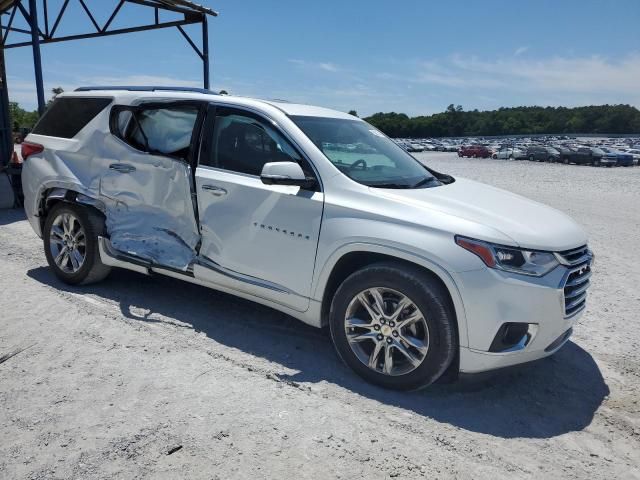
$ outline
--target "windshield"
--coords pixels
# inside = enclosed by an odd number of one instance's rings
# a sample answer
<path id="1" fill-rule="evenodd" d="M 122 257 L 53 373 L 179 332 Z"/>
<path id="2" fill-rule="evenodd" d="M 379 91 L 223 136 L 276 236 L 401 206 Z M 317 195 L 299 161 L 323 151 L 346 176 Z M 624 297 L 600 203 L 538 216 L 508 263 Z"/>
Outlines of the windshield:
<path id="1" fill-rule="evenodd" d="M 440 185 L 440 183 L 425 167 L 377 129 L 363 121 L 321 117 L 291 116 L 293 121 L 340 171 L 355 181 L 368 186 L 384 188 L 413 188 Z"/>

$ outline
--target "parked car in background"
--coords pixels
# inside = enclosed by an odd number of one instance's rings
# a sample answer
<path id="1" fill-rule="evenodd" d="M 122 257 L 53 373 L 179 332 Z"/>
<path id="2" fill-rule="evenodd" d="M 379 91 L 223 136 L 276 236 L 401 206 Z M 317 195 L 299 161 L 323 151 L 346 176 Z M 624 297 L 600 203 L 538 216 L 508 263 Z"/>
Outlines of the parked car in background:
<path id="1" fill-rule="evenodd" d="M 640 164 L 640 149 L 629 148 L 631 149 L 626 149 L 626 152 L 632 155 L 632 156 L 634 160 L 634 164 L 636 165 Z"/>
<path id="2" fill-rule="evenodd" d="M 565 159 L 571 157 L 569 156 L 573 154 L 573 149 L 565 145 L 557 144 L 556 144 L 552 147 L 559 152 L 559 158 L 554 161 L 564 162 Z"/>
<path id="3" fill-rule="evenodd" d="M 603 147 L 599 148 L 604 152 L 604 155 L 600 161 L 601 164 L 608 166 L 611 162 L 611 166 L 622 166 L 626 167 L 633 166 L 634 162 L 634 159 L 632 154 L 618 150 L 608 147 Z"/>
<path id="4" fill-rule="evenodd" d="M 618 164 L 617 154 L 613 151 L 609 151 L 606 147 L 601 147 L 598 149 L 603 151 L 603 155 L 599 158 L 595 159 L 592 165 L 595 167 L 606 166 L 610 167 L 615 166 Z"/>
<path id="5" fill-rule="evenodd" d="M 504 146 L 491 156 L 495 159 L 499 159 L 520 160 L 527 158 L 527 152 L 524 150 L 517 147 L 508 146 Z"/>
<path id="6" fill-rule="evenodd" d="M 531 161 L 536 161 L 540 162 L 544 161 L 553 162 L 557 161 L 559 159 L 560 155 L 558 151 L 551 147 L 536 145 L 532 145 L 527 148 L 526 153 L 527 158 Z"/>
<path id="7" fill-rule="evenodd" d="M 423 152 L 425 149 L 425 147 L 419 144 L 415 143 L 411 143 L 407 145 L 406 150 L 408 152 Z"/>
<path id="8" fill-rule="evenodd" d="M 601 160 L 605 153 L 601 149 L 594 147 L 586 147 L 580 146 L 575 148 L 568 148 L 564 151 L 561 152 L 561 161 L 565 164 L 592 165 Z"/>
<path id="9" fill-rule="evenodd" d="M 458 157 L 488 158 L 490 157 L 490 153 L 488 149 L 484 146 L 480 145 L 473 145 L 469 146 L 462 146 L 458 151 Z"/>

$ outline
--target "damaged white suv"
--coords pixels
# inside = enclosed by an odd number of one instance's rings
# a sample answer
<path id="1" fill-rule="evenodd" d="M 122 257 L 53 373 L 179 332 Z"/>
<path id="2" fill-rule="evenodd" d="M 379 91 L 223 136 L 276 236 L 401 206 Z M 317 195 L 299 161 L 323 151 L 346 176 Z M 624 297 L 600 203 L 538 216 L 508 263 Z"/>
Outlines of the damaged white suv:
<path id="1" fill-rule="evenodd" d="M 328 324 L 339 356 L 365 379 L 388 388 L 415 389 L 460 372 L 475 373 L 535 360 L 554 353 L 566 342 L 579 315 L 584 310 L 592 260 L 584 230 L 562 213 L 509 192 L 434 171 L 422 165 L 374 127 L 350 115 L 318 107 L 219 95 L 206 91 L 145 87 L 96 87 L 59 95 L 23 144 L 25 209 L 35 232 L 43 238 L 46 257 L 54 273 L 66 283 L 81 284 L 102 280 L 113 266 L 148 274 L 163 274 L 247 298 L 282 311 L 318 328 Z"/>

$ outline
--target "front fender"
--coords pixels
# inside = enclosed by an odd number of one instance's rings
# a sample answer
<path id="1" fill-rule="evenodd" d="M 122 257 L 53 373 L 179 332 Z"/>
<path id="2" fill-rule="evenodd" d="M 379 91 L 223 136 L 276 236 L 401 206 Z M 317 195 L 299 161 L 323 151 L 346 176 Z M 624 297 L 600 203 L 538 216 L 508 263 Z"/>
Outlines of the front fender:
<path id="1" fill-rule="evenodd" d="M 313 298 L 321 302 L 332 271 L 340 259 L 349 253 L 358 252 L 369 252 L 389 256 L 415 264 L 435 274 L 443 283 L 448 290 L 452 300 L 457 320 L 460 346 L 468 346 L 468 338 L 467 319 L 461 295 L 457 285 L 456 274 L 449 271 L 442 266 L 430 259 L 399 247 L 367 242 L 355 241 L 341 246 L 333 251 L 327 258 L 322 267 L 318 269 L 312 286 Z"/>

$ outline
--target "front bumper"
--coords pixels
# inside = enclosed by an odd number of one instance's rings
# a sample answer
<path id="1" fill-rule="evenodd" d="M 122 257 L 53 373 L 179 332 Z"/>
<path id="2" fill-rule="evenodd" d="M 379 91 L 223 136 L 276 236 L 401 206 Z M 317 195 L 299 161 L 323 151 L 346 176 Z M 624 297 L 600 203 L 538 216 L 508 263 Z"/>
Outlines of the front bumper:
<path id="1" fill-rule="evenodd" d="M 610 165 L 614 166 L 618 164 L 618 159 L 614 158 L 611 158 L 603 157 L 599 159 L 601 165 Z"/>
<path id="2" fill-rule="evenodd" d="M 565 294 L 564 289 L 569 274 L 574 268 L 561 265 L 543 277 L 530 277 L 487 268 L 457 274 L 457 281 L 463 301 L 467 319 L 467 346 L 460 347 L 460 373 L 477 373 L 524 363 L 540 359 L 553 354 L 568 341 L 573 327 L 584 311 L 585 308 L 566 314 Z M 529 324 L 529 335 L 511 349 L 496 352 L 492 346 L 502 326 L 508 323 Z"/>

